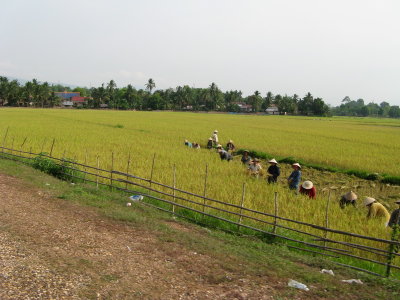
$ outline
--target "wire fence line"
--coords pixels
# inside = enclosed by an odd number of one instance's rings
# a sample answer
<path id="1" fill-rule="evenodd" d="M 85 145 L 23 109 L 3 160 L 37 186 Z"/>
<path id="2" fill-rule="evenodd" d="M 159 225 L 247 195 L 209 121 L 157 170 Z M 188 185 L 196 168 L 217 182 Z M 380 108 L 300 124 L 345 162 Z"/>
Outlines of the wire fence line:
<path id="1" fill-rule="evenodd" d="M 26 151 L 5 147 L 4 141 L 0 153 L 0 157 L 22 161 L 30 161 L 39 157 L 48 159 L 61 166 L 73 172 L 65 172 L 65 175 L 77 180 L 107 187 L 129 193 L 135 193 L 147 197 L 141 203 L 172 214 L 201 223 L 206 217 L 236 226 L 238 232 L 242 228 L 273 238 L 275 242 L 281 243 L 290 248 L 336 259 L 350 258 L 344 262 L 332 260 L 334 263 L 371 274 L 381 276 L 400 275 L 400 266 L 394 264 L 391 258 L 400 256 L 397 252 L 389 250 L 391 245 L 400 248 L 400 242 L 398 241 L 362 235 L 330 228 L 279 216 L 277 196 L 275 194 L 275 209 L 273 214 L 244 207 L 243 202 L 239 205 L 226 202 L 206 196 L 206 192 L 201 195 L 177 188 L 174 181 L 173 186 L 155 181 L 151 178 L 145 178 L 117 170 L 113 170 L 113 154 L 110 170 L 100 168 L 98 163 L 94 166 L 63 158 L 58 158 L 45 153 L 33 153 L 32 150 Z M 364 245 L 360 242 L 351 242 L 327 237 L 327 233 L 337 235 L 344 239 L 349 237 L 363 241 L 370 241 L 380 243 L 383 247 L 375 247 Z M 356 261 L 378 266 L 385 271 L 375 272 L 365 267 L 359 267 Z M 312 233 L 292 227 L 288 224 L 298 225 L 316 230 L 318 234 Z M 372 259 L 362 255 L 356 255 L 351 251 L 355 249 L 364 253 L 374 254 L 377 259 Z M 197 215 L 187 215 L 187 211 Z M 340 245 L 346 249 L 333 246 Z M 278 222 L 286 222 L 285 226 Z M 202 216 L 201 220 L 195 216 Z M 316 244 L 323 241 L 323 245 Z M 243 185 L 243 198 L 245 190 Z M 152 160 L 154 165 L 155 155 Z M 282 231 L 278 233 L 277 228 Z"/>

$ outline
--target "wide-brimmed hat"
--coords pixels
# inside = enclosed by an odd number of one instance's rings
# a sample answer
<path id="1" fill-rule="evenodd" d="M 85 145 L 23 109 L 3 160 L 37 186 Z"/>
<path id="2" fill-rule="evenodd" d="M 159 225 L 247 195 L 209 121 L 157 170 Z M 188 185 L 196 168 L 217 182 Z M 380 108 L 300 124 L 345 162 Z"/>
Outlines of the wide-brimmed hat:
<path id="1" fill-rule="evenodd" d="M 278 163 L 274 158 L 268 161 L 269 163 L 273 163 L 277 164 Z"/>
<path id="2" fill-rule="evenodd" d="M 302 185 L 303 188 L 309 190 L 307 189 L 311 189 L 313 187 L 313 183 L 310 181 L 304 181 Z"/>
<path id="3" fill-rule="evenodd" d="M 397 200 L 393 203 L 398 204 L 400 205 L 400 199 L 398 200 Z"/>
<path id="4" fill-rule="evenodd" d="M 222 148 L 222 146 L 223 145 L 219 144 L 218 143 L 217 148 Z"/>
<path id="5" fill-rule="evenodd" d="M 233 140 L 229 140 L 230 143 L 233 143 Z"/>
<path id="6" fill-rule="evenodd" d="M 292 166 L 296 166 L 300 168 L 301 168 L 300 164 L 298 163 L 293 163 Z"/>
<path id="7" fill-rule="evenodd" d="M 351 191 L 343 195 L 343 196 L 346 200 L 351 201 L 357 200 L 358 197 L 357 196 L 353 191 Z"/>
<path id="8" fill-rule="evenodd" d="M 364 200 L 364 205 L 367 206 L 377 201 L 375 200 L 377 199 L 375 199 L 371 197 L 366 197 Z"/>
<path id="9" fill-rule="evenodd" d="M 257 158 L 255 158 L 251 160 L 253 161 L 251 162 L 259 162 L 261 161 Z"/>
<path id="10" fill-rule="evenodd" d="M 243 150 L 243 153 L 249 153 L 249 151 L 247 150 Z"/>
<path id="11" fill-rule="evenodd" d="M 212 140 L 211 136 L 208 140 Z"/>
<path id="12" fill-rule="evenodd" d="M 214 133 L 218 133 L 218 130 L 214 130 Z"/>

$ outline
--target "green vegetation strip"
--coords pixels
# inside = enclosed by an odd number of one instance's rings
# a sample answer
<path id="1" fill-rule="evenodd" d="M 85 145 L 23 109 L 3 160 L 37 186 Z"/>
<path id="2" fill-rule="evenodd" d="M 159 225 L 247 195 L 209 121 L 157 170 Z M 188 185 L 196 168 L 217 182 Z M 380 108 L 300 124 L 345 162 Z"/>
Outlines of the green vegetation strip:
<path id="1" fill-rule="evenodd" d="M 349 175 L 353 175 L 359 178 L 367 180 L 378 181 L 389 184 L 396 185 L 400 185 L 400 176 L 392 176 L 387 174 L 369 173 L 365 171 L 359 170 L 349 169 L 349 170 L 337 168 L 338 167 L 325 166 L 317 164 L 305 162 L 304 160 L 293 157 L 284 157 L 274 156 L 270 154 L 263 152 L 255 150 L 247 150 L 252 158 L 253 157 L 264 159 L 271 159 L 275 157 L 279 163 L 285 163 L 289 164 L 298 163 L 303 166 L 309 167 L 321 171 L 326 171 L 334 173 L 340 173 Z M 246 149 L 239 149 L 236 154 L 242 154 Z"/>

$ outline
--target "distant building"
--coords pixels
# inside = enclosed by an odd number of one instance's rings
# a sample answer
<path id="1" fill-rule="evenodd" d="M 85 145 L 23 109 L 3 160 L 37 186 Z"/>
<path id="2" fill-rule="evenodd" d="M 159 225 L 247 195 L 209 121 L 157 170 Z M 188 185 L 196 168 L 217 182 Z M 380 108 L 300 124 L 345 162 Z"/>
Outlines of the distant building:
<path id="1" fill-rule="evenodd" d="M 275 115 L 279 114 L 279 110 L 277 106 L 274 104 L 272 104 L 265 110 L 267 114 L 274 115 Z"/>
<path id="2" fill-rule="evenodd" d="M 87 103 L 87 101 L 88 97 L 82 97 L 80 96 L 80 92 L 55 92 L 54 94 L 62 99 L 62 106 L 66 107 L 81 106 L 82 106 Z"/>
<path id="3" fill-rule="evenodd" d="M 252 105 L 240 102 L 236 102 L 233 104 L 236 104 L 239 108 L 241 112 L 251 112 L 252 110 Z"/>

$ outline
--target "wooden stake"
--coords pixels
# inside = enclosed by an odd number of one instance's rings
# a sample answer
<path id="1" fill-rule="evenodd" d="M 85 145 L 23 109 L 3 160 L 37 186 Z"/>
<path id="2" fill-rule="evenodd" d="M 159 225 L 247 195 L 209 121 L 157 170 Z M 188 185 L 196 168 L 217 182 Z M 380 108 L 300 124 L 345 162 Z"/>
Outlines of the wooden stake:
<path id="1" fill-rule="evenodd" d="M 156 154 L 154 152 L 153 158 L 151 170 L 150 179 L 149 184 L 150 182 L 150 188 L 152 184 L 153 174 L 154 166 L 155 162 L 155 158 Z"/>
<path id="2" fill-rule="evenodd" d="M 44 145 L 46 141 L 46 138 L 45 138 L 42 145 L 40 153 L 43 153 Z"/>
<path id="3" fill-rule="evenodd" d="M 176 201 L 176 197 L 175 199 L 176 193 L 176 166 L 174 163 L 173 168 L 173 200 L 174 204 Z M 175 205 L 172 205 L 172 212 L 175 213 Z"/>
<path id="4" fill-rule="evenodd" d="M 110 180 L 111 190 L 113 190 L 113 173 L 112 173 L 114 170 L 114 152 L 112 152 L 111 161 L 111 165 Z"/>
<path id="5" fill-rule="evenodd" d="M 12 155 L 13 153 L 13 149 L 15 137 L 13 137 L 11 147 L 11 151 L 10 149 Z"/>
<path id="6" fill-rule="evenodd" d="M 329 190 L 327 202 L 326 208 L 325 221 L 325 228 L 328 228 L 329 224 L 329 218 L 328 214 L 330 201 L 331 197 L 331 191 Z M 327 237 L 328 232 L 326 231 L 325 230 L 324 238 L 326 239 Z M 324 247 L 326 247 L 326 241 L 324 241 Z"/>
<path id="7" fill-rule="evenodd" d="M 2 148 L 2 152 L 4 152 L 5 142 L 8 134 L 9 128 L 10 127 L 7 127 L 6 132 L 3 139 Z"/>
<path id="8" fill-rule="evenodd" d="M 87 152 L 87 150 L 85 150 L 85 155 L 84 166 L 85 164 L 84 169 L 84 171 L 87 172 L 87 166 L 86 168 L 87 164 L 87 155 L 88 157 Z M 85 174 L 84 172 L 83 177 L 84 183 L 86 180 L 86 172 Z"/>
<path id="9" fill-rule="evenodd" d="M 205 174 L 204 183 L 204 190 L 203 195 L 204 199 L 203 200 L 203 212 L 205 212 L 206 199 L 205 198 L 207 194 L 207 187 L 208 171 L 208 164 L 206 164 Z"/>
<path id="10" fill-rule="evenodd" d="M 238 232 L 240 229 L 240 225 L 242 222 L 242 211 L 244 203 L 245 197 L 245 183 L 243 183 L 242 192 L 241 204 L 240 205 L 241 207 L 240 212 L 239 216 L 240 215 L 239 219 Z"/>
<path id="11" fill-rule="evenodd" d="M 276 234 L 277 226 L 276 227 L 277 223 L 278 209 L 278 193 L 276 192 L 274 192 L 274 220 L 273 233 Z"/>
<path id="12" fill-rule="evenodd" d="M 49 156 L 52 157 L 53 148 L 54 146 L 55 140 L 53 137 L 53 139 L 50 152 Z"/>
<path id="13" fill-rule="evenodd" d="M 131 155 L 129 152 L 128 159 L 126 173 L 129 174 L 129 170 L 131 161 Z M 128 184 L 126 181 L 126 184 L 125 189 L 127 189 Z M 127 175 L 126 178 L 127 182 L 129 179 L 129 178 Z"/>
<path id="14" fill-rule="evenodd" d="M 23 142 L 20 147 L 20 151 L 22 151 L 22 149 L 27 139 L 27 138 L 26 136 Z"/>
<path id="15" fill-rule="evenodd" d="M 99 186 L 99 170 L 100 166 L 99 161 L 99 155 L 96 156 L 97 168 L 96 183 L 96 187 L 98 190 Z"/>

